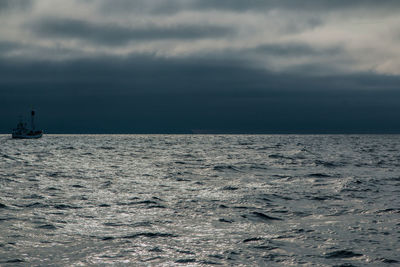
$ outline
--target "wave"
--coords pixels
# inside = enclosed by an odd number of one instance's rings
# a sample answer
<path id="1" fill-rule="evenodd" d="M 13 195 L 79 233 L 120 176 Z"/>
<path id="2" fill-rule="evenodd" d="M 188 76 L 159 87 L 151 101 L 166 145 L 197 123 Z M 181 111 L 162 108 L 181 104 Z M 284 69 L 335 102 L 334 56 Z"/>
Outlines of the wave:
<path id="1" fill-rule="evenodd" d="M 246 243 L 256 241 L 264 240 L 264 238 L 259 237 L 255 237 L 253 238 L 249 238 L 242 241 L 244 243 Z"/>
<path id="2" fill-rule="evenodd" d="M 180 259 L 175 261 L 175 263 L 184 263 L 182 264 L 188 263 L 192 263 L 196 262 L 196 259 L 192 258 L 188 259 Z"/>
<path id="3" fill-rule="evenodd" d="M 115 148 L 116 147 L 106 146 L 102 146 L 98 147 L 98 149 L 107 150 L 114 150 Z"/>
<path id="4" fill-rule="evenodd" d="M 49 207 L 48 205 L 43 203 L 37 202 L 32 202 L 34 203 L 30 203 L 23 205 L 22 206 L 22 207 L 29 208 L 45 208 Z M 21 207 L 20 204 L 19 206 Z"/>
<path id="5" fill-rule="evenodd" d="M 220 171 L 231 170 L 229 171 L 242 172 L 239 169 L 234 166 L 230 165 L 217 165 L 213 167 L 213 170 Z"/>
<path id="6" fill-rule="evenodd" d="M 226 186 L 222 188 L 222 190 L 229 191 L 234 191 L 239 189 L 239 187 L 231 186 Z"/>
<path id="7" fill-rule="evenodd" d="M 25 261 L 25 260 L 17 258 L 16 259 L 12 259 L 3 261 L 0 261 L 0 263 L 7 263 L 5 264 L 10 263 L 24 263 Z"/>
<path id="8" fill-rule="evenodd" d="M 221 218 L 217 221 L 225 223 L 233 223 L 234 221 L 235 220 L 223 219 L 225 218 Z"/>
<path id="9" fill-rule="evenodd" d="M 337 250 L 339 251 L 335 251 L 325 254 L 325 258 L 329 259 L 344 258 L 350 258 L 359 257 L 363 256 L 363 254 L 352 252 L 354 251 L 348 250 Z"/>
<path id="10" fill-rule="evenodd" d="M 57 227 L 51 224 L 43 224 L 45 225 L 41 225 L 36 228 L 40 229 L 53 230 L 57 229 Z"/>
<path id="11" fill-rule="evenodd" d="M 399 263 L 399 261 L 392 259 L 383 258 L 379 258 L 378 260 L 384 263 L 389 264 Z"/>
<path id="12" fill-rule="evenodd" d="M 316 178 L 328 178 L 332 176 L 324 173 L 313 173 L 311 174 L 306 175 L 309 177 Z"/>
<path id="13" fill-rule="evenodd" d="M 272 159 L 292 159 L 294 158 L 286 156 L 279 154 L 270 154 L 268 157 Z"/>
<path id="14" fill-rule="evenodd" d="M 83 207 L 76 206 L 65 204 L 57 204 L 53 206 L 55 207 L 54 208 L 59 210 L 72 209 L 80 209 Z"/>
<path id="15" fill-rule="evenodd" d="M 280 221 L 283 219 L 279 218 L 270 216 L 260 212 L 253 212 L 249 215 L 242 215 L 242 217 L 246 218 L 255 219 L 259 219 L 263 221 Z"/>
<path id="16" fill-rule="evenodd" d="M 172 234 L 168 233 L 152 232 L 142 232 L 140 233 L 136 233 L 124 236 L 123 237 L 123 238 L 128 239 L 134 239 L 140 237 L 154 238 L 167 237 L 177 237 L 177 235 Z"/>

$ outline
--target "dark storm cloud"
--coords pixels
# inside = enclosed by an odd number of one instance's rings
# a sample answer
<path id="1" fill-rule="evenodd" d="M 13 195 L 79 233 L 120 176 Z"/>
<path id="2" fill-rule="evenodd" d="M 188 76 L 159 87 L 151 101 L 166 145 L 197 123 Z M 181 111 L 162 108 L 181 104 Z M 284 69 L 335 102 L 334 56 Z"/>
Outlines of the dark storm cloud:
<path id="1" fill-rule="evenodd" d="M 289 57 L 314 56 L 328 56 L 340 54 L 344 52 L 342 47 L 337 46 L 329 48 L 316 48 L 306 44 L 297 43 L 288 43 L 284 44 L 271 44 L 261 45 L 253 49 L 247 50 L 265 55 L 278 56 Z"/>
<path id="2" fill-rule="evenodd" d="M 286 0 L 272 0 L 268 1 L 262 0 L 248 0 L 244 1 L 240 0 L 195 0 L 195 6 L 199 8 L 224 9 L 242 11 L 248 9 L 273 9 L 277 8 L 290 9 L 303 9 L 307 10 L 314 9 L 326 10 L 327 11 L 333 9 L 342 9 L 356 7 L 400 7 L 400 2 L 396 0 L 387 0 L 383 1 L 369 0 L 334 0 L 336 1 L 328 0 L 304 0 L 300 1 Z"/>
<path id="3" fill-rule="evenodd" d="M 286 0 L 271 0 L 267 1 L 263 0 L 189 0 L 182 1 L 180 0 L 160 1 L 155 4 L 151 1 L 145 0 L 115 0 L 113 1 L 103 1 L 101 6 L 102 12 L 119 12 L 123 13 L 128 12 L 172 13 L 177 13 L 185 10 L 196 11 L 205 9 L 212 10 L 225 10 L 241 12 L 249 10 L 263 12 L 267 10 L 278 9 L 282 9 L 300 11 L 310 11 L 315 10 L 328 12 L 332 10 L 354 8 L 400 8 L 400 2 L 396 0 L 387 0 L 383 1 L 369 0 L 304 0 L 300 1 Z"/>
<path id="4" fill-rule="evenodd" d="M 32 6 L 33 2 L 32 0 L 0 0 L 0 12 L 4 11 L 17 10 L 24 10 L 29 8 Z"/>
<path id="5" fill-rule="evenodd" d="M 279 74 L 247 68 L 245 63 L 233 60 L 190 59 L 163 59 L 147 56 L 137 56 L 122 60 L 110 58 L 83 60 L 64 62 L 30 62 L 0 63 L 0 72 L 3 78 L 0 82 L 0 111 L 3 115 L 0 131 L 7 132 L 13 125 L 21 111 L 28 109 L 33 105 L 38 110 L 41 126 L 49 132 L 77 133 L 75 132 L 107 133 L 189 133 L 194 129 L 216 132 L 242 132 L 246 133 L 293 132 L 301 133 L 334 132 L 400 132 L 400 123 L 397 117 L 400 112 L 400 93 L 397 89 L 400 82 L 400 78 L 368 74 L 336 75 L 316 77 L 308 77 L 292 73 Z"/>
<path id="6" fill-rule="evenodd" d="M 105 0 L 107 1 L 101 1 L 100 9 L 104 14 L 113 13 L 143 13 L 141 12 L 150 13 L 162 14 L 168 13 L 168 14 L 180 12 L 186 8 L 191 7 L 193 1 L 191 0 L 185 2 L 173 0 L 169 1 L 159 1 L 155 3 L 147 0 L 116 0 L 112 2 Z"/>
<path id="7" fill-rule="evenodd" d="M 29 26 L 38 34 L 44 37 L 75 38 L 90 41 L 96 43 L 110 45 L 121 45 L 131 41 L 145 41 L 169 39 L 187 39 L 210 38 L 220 38 L 225 37 L 233 32 L 233 29 L 221 26 L 203 25 L 182 25 L 166 26 L 148 25 L 141 27 L 134 28 L 110 23 L 97 24 L 82 20 L 70 19 L 46 18 L 39 21 Z"/>
<path id="8" fill-rule="evenodd" d="M 312 0 L 298 1 L 214 0 L 171 0 L 167 1 L 149 0 L 73 0 L 69 1 L 55 0 L 36 0 L 31 12 L 8 12 L 0 17 L 0 22 L 6 26 L 0 29 L 1 41 L 19 43 L 23 48 L 3 50 L 9 58 L 29 59 L 66 60 L 109 55 L 124 57 L 137 53 L 145 53 L 157 55 L 161 57 L 237 57 L 242 59 L 246 56 L 251 67 L 282 71 L 302 66 L 317 66 L 323 70 L 323 64 L 329 63 L 328 71 L 335 70 L 339 72 L 372 71 L 380 73 L 399 74 L 398 43 L 392 36 L 398 24 L 397 17 L 397 1 L 382 1 L 378 4 L 374 1 L 342 1 Z M 246 53 L 245 48 L 258 50 L 258 54 Z M 310 47 L 299 47 L 298 44 L 306 44 Z M 352 59 L 351 64 L 346 64 L 346 59 Z M 380 25 L 385 25 L 386 30 L 382 31 Z M 341 49 L 330 48 L 331 46 L 342 47 Z"/>
<path id="9" fill-rule="evenodd" d="M 21 44 L 14 42 L 4 41 L 0 41 L 0 56 L 5 54 L 16 49 L 20 48 L 21 46 Z"/>

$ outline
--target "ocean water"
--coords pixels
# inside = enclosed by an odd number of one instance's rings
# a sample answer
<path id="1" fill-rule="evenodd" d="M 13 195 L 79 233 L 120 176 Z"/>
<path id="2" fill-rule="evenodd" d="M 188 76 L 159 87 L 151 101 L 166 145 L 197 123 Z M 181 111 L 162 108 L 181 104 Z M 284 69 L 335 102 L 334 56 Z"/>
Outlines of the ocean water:
<path id="1" fill-rule="evenodd" d="M 200 265 L 247 266 L 400 266 L 400 135 L 158 135 L 46 135 L 40 140 L 12 140 L 9 135 L 0 135 L 0 266 L 78 266 L 85 265 L 148 266 Z"/>

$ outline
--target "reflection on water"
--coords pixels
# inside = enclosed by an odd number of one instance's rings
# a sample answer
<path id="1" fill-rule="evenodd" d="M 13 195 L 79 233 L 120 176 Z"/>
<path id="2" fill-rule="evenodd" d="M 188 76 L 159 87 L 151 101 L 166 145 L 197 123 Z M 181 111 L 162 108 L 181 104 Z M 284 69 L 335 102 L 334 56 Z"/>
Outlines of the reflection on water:
<path id="1" fill-rule="evenodd" d="M 77 265 L 117 263 L 123 265 L 137 264 L 194 265 L 297 265 L 301 264 L 357 266 L 389 264 L 399 264 L 400 186 L 400 136 L 369 136 L 215 135 L 48 135 L 39 140 L 14 140 L 4 135 L 0 137 L 0 265 Z"/>

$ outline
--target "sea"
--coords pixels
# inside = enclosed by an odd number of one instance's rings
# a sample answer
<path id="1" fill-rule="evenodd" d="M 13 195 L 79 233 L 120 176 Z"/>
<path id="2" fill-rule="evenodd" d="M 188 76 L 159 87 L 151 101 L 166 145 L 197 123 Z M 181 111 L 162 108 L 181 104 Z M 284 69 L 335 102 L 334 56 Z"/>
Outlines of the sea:
<path id="1" fill-rule="evenodd" d="M 400 266 L 400 135 L 46 135 L 36 140 L 13 140 L 10 135 L 0 135 L 0 266 L 263 266 Z"/>

